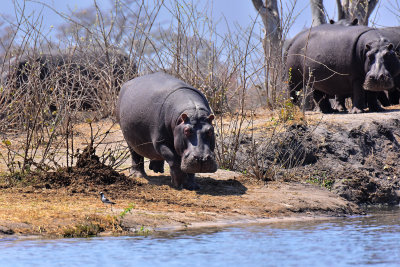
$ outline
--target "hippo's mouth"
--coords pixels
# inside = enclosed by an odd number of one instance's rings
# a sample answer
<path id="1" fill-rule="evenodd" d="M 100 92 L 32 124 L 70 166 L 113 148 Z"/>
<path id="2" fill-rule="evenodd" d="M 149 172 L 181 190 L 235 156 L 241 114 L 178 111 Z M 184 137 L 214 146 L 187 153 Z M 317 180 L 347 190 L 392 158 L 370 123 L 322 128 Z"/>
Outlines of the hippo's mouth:
<path id="1" fill-rule="evenodd" d="M 208 155 L 200 157 L 198 156 L 188 155 L 183 157 L 182 156 L 181 166 L 181 170 L 186 173 L 209 173 L 216 172 L 218 168 L 218 166 L 215 160 L 215 156 L 213 155 Z"/>
<path id="2" fill-rule="evenodd" d="M 379 79 L 369 76 L 367 76 L 364 82 L 363 87 L 365 90 L 379 92 L 377 91 L 382 91 L 390 89 L 394 87 L 394 82 L 392 77 L 391 76 L 387 76 L 385 75 Z"/>

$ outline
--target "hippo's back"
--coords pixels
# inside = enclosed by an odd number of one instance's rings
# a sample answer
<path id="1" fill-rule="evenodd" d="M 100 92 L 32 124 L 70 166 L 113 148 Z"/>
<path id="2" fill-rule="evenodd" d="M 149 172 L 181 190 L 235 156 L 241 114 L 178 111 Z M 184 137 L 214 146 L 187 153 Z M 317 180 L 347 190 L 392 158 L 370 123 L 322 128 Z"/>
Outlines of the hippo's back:
<path id="1" fill-rule="evenodd" d="M 130 147 L 141 155 L 151 159 L 161 159 L 155 148 L 159 143 L 168 143 L 173 147 L 173 127 L 177 122 L 180 116 L 184 111 L 190 118 L 191 110 L 196 110 L 195 114 L 200 115 L 209 115 L 211 112 L 206 99 L 201 92 L 185 83 L 167 74 L 161 73 L 156 73 L 139 77 L 127 82 L 122 86 L 117 105 L 117 117 L 125 139 Z"/>
<path id="2" fill-rule="evenodd" d="M 359 26 L 345 27 L 341 25 L 336 25 L 324 24 L 302 32 L 295 36 L 287 54 L 287 59 L 286 72 L 292 76 L 292 83 L 297 84 L 305 79 L 315 79 L 314 88 L 324 92 L 330 94 L 330 88 L 337 88 L 337 94 L 344 94 L 351 90 L 351 80 L 355 75 L 359 75 L 358 71 L 363 67 L 358 65 L 357 48 L 359 38 L 367 32 L 371 31 L 371 28 L 364 26 Z"/>
<path id="3" fill-rule="evenodd" d="M 158 114 L 168 96 L 178 89 L 181 88 L 192 88 L 182 81 L 164 73 L 159 72 L 157 73 L 151 74 L 138 77 L 127 82 L 122 87 L 119 96 L 117 106 L 117 118 L 120 123 L 127 119 L 132 120 L 147 120 L 151 117 L 155 116 L 156 112 Z"/>

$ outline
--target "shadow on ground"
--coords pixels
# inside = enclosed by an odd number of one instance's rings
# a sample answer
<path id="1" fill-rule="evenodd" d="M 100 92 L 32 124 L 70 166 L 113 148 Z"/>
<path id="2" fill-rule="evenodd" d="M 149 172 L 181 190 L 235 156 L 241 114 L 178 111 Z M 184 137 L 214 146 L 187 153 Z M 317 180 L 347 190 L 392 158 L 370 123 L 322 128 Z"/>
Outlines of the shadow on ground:
<path id="1" fill-rule="evenodd" d="M 240 181 L 234 179 L 222 180 L 218 180 L 213 178 L 207 177 L 196 177 L 196 182 L 202 187 L 198 190 L 196 190 L 196 193 L 204 195 L 220 196 L 229 195 L 242 195 L 246 193 L 247 189 Z M 166 175 L 162 175 L 158 176 L 148 176 L 147 180 L 148 180 L 149 184 L 158 185 L 160 186 L 165 185 L 172 187 L 171 181 L 171 177 Z"/>

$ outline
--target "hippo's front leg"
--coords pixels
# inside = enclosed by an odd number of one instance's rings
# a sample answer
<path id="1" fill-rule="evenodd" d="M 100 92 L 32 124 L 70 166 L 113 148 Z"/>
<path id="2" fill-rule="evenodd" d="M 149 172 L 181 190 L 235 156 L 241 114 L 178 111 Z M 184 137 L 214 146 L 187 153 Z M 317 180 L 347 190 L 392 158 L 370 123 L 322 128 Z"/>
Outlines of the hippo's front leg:
<path id="1" fill-rule="evenodd" d="M 200 187 L 195 181 L 195 174 L 191 173 L 189 174 L 187 174 L 187 178 L 185 184 L 184 183 L 184 188 L 188 189 L 189 190 L 196 190 L 200 189 Z"/>
<path id="2" fill-rule="evenodd" d="M 185 182 L 187 179 L 187 174 L 183 172 L 180 168 L 181 167 L 172 166 L 170 164 L 171 183 L 172 181 L 173 186 L 179 189 L 180 189 L 184 186 Z"/>
<path id="3" fill-rule="evenodd" d="M 160 144 L 157 148 L 157 149 L 162 156 L 169 165 L 170 167 L 171 180 L 174 187 L 180 188 L 184 185 L 187 180 L 188 174 L 184 173 L 181 169 L 180 164 L 181 166 L 181 157 L 180 157 L 173 152 L 168 146 L 164 144 Z"/>
<path id="4" fill-rule="evenodd" d="M 365 106 L 365 91 L 362 86 L 362 85 L 359 81 L 355 81 L 353 84 L 353 93 L 352 98 L 353 106 L 351 111 L 349 112 L 354 114 L 357 113 L 362 113 Z"/>
<path id="5" fill-rule="evenodd" d="M 369 112 L 383 112 L 386 110 L 380 106 L 378 102 L 378 92 L 374 92 L 370 91 L 366 91 L 367 103 L 369 108 Z M 384 92 L 379 92 L 380 93 L 384 94 Z"/>

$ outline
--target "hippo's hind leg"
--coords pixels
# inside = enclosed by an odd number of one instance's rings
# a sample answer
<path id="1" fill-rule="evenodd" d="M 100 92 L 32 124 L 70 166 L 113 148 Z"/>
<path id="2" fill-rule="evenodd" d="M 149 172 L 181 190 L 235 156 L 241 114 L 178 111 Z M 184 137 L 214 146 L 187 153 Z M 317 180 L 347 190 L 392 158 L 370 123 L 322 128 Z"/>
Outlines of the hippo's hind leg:
<path id="1" fill-rule="evenodd" d="M 335 97 L 333 101 L 334 103 L 333 108 L 337 110 L 339 112 L 347 112 L 346 103 L 346 96 L 340 95 L 335 95 Z"/>
<path id="2" fill-rule="evenodd" d="M 144 157 L 138 154 L 130 147 L 129 148 L 131 154 L 132 162 L 131 176 L 132 175 L 136 177 L 140 177 L 147 178 L 147 175 L 144 169 Z"/>
<path id="3" fill-rule="evenodd" d="M 300 92 L 303 88 L 303 79 L 302 81 L 301 77 L 298 77 L 297 72 L 293 71 L 291 67 L 288 71 L 287 69 L 286 77 L 288 84 L 288 91 L 293 103 L 299 106 L 301 104 L 300 101 L 299 96 Z"/>
<path id="4" fill-rule="evenodd" d="M 164 161 L 162 160 L 150 160 L 149 169 L 154 171 L 156 173 L 164 173 Z"/>
<path id="5" fill-rule="evenodd" d="M 313 93 L 314 99 L 318 104 L 320 111 L 325 114 L 332 113 L 334 113 L 334 109 L 331 106 L 331 104 L 329 100 L 329 96 L 326 94 L 318 90 L 314 90 Z"/>

